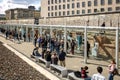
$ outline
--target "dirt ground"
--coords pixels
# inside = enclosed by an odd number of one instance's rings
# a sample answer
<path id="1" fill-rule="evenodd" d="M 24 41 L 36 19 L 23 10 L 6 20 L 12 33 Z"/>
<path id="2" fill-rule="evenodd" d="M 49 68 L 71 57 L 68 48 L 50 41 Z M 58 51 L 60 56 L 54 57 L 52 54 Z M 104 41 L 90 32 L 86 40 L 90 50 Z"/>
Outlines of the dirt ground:
<path id="1" fill-rule="evenodd" d="M 30 66 L 25 62 L 17 56 L 12 52 L 2 45 L 1 41 L 0 44 L 0 80 L 50 80 L 38 72 L 33 68 Z"/>

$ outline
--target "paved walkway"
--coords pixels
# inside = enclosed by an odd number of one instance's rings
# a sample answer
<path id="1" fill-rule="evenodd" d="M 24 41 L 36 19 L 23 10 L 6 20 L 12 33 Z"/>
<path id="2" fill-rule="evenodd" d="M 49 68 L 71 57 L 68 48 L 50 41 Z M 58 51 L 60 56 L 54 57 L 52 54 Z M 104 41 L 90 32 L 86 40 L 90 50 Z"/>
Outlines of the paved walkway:
<path id="1" fill-rule="evenodd" d="M 80 67 L 87 66 L 89 67 L 88 71 L 89 69 L 89 74 L 91 77 L 94 73 L 98 73 L 97 72 L 96 70 L 97 66 L 102 66 L 103 68 L 103 73 L 102 73 L 107 79 L 108 73 L 107 65 L 110 63 L 110 60 L 98 58 L 96 59 L 91 58 L 86 61 L 89 63 L 85 64 L 83 63 L 84 59 L 83 60 L 83 56 L 74 55 L 68 54 L 66 58 L 66 68 L 70 70 L 71 71 L 81 70 L 80 69 Z M 34 47 L 32 42 L 23 42 L 20 44 L 15 43 L 9 40 L 7 40 L 4 38 L 0 36 L 0 41 L 1 41 L 9 45 L 17 50 L 22 53 L 29 57 L 30 57 L 30 55 L 32 52 Z M 120 76 L 115 76 L 115 79 L 113 80 L 120 80 Z M 41 51 L 41 49 L 38 50 Z M 119 70 L 120 72 L 120 69 Z"/>

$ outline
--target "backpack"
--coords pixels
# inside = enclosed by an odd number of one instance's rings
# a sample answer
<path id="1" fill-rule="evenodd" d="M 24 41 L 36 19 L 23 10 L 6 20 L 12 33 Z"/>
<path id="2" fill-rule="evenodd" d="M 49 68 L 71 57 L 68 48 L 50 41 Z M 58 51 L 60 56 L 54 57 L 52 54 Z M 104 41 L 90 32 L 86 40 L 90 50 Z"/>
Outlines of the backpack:
<path id="1" fill-rule="evenodd" d="M 115 68 L 113 72 L 111 73 L 114 75 L 119 75 L 118 69 Z"/>
<path id="2" fill-rule="evenodd" d="M 81 72 L 77 71 L 75 71 L 74 74 L 77 78 L 81 78 Z"/>

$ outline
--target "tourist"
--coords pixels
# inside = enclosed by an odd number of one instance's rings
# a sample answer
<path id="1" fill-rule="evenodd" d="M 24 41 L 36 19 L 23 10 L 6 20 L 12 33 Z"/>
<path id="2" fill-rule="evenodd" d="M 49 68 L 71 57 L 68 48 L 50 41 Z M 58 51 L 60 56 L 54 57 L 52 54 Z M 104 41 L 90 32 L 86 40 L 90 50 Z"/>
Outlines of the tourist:
<path id="1" fill-rule="evenodd" d="M 56 53 L 54 51 L 51 57 L 52 63 L 53 64 L 58 65 L 58 57 Z"/>
<path id="2" fill-rule="evenodd" d="M 105 27 L 105 22 L 103 22 L 103 25 L 102 23 L 101 27 Z M 105 31 L 103 28 L 101 31 L 104 35 Z"/>
<path id="3" fill-rule="evenodd" d="M 47 51 L 45 57 L 46 62 L 47 60 L 46 65 L 46 67 L 50 67 L 51 61 L 51 55 L 50 51 Z"/>
<path id="4" fill-rule="evenodd" d="M 73 39 L 72 38 L 71 47 L 71 52 L 74 56 L 74 49 L 76 44 L 75 43 Z"/>
<path id="5" fill-rule="evenodd" d="M 92 78 L 90 79 L 93 80 L 106 80 L 104 76 L 102 75 L 103 69 L 102 67 L 98 66 L 97 69 L 98 73 L 97 74 L 93 74 Z"/>
<path id="6" fill-rule="evenodd" d="M 90 48 L 90 44 L 87 40 L 87 58 L 89 58 Z"/>
<path id="7" fill-rule="evenodd" d="M 38 50 L 39 48 L 40 47 L 35 47 L 33 51 L 32 55 L 37 56 L 41 56 L 41 55 Z"/>
<path id="8" fill-rule="evenodd" d="M 36 48 L 37 41 L 37 37 L 35 35 L 34 37 L 34 45 Z"/>
<path id="9" fill-rule="evenodd" d="M 38 41 L 38 46 L 41 47 L 42 37 L 39 37 L 37 41 Z"/>
<path id="10" fill-rule="evenodd" d="M 23 34 L 24 42 L 26 41 L 26 33 Z"/>
<path id="11" fill-rule="evenodd" d="M 66 54 L 63 50 L 62 48 L 61 51 L 59 55 L 60 65 L 65 67 L 66 65 L 65 64 L 65 60 Z"/>
<path id="12" fill-rule="evenodd" d="M 7 29 L 6 31 L 6 39 L 7 39 L 9 35 L 9 31 Z"/>
<path id="13" fill-rule="evenodd" d="M 82 67 L 81 70 L 81 78 L 87 78 L 88 77 L 87 72 L 88 74 L 87 69 L 88 71 L 88 66 L 84 66 L 86 67 Z"/>
<path id="14" fill-rule="evenodd" d="M 28 39 L 30 43 L 30 32 L 28 32 Z"/>
<path id="15" fill-rule="evenodd" d="M 50 52 L 54 51 L 55 46 L 54 45 L 55 41 L 54 43 L 54 38 L 51 38 L 50 41 Z"/>
<path id="16" fill-rule="evenodd" d="M 42 43 L 41 41 L 42 47 L 42 51 L 45 50 L 47 50 L 47 46 L 48 42 L 47 41 L 45 38 L 42 38 Z"/>
<path id="17" fill-rule="evenodd" d="M 54 46 L 55 44 L 55 49 L 58 56 L 60 52 L 60 42 L 56 39 L 54 43 L 55 43 Z"/>
<path id="18" fill-rule="evenodd" d="M 108 66 L 109 73 L 108 80 L 113 80 L 114 79 L 114 75 L 113 72 L 116 66 L 116 63 L 114 59 L 110 62 L 112 63 L 109 65 Z"/>

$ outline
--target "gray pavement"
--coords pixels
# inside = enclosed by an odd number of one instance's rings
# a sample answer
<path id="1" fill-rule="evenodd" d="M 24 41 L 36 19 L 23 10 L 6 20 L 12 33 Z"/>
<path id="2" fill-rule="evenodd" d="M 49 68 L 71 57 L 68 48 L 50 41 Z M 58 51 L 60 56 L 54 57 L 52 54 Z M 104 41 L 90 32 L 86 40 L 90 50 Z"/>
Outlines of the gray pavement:
<path id="1" fill-rule="evenodd" d="M 66 67 L 69 71 L 73 71 L 80 70 L 80 67 L 87 66 L 89 67 L 88 72 L 89 70 L 89 74 L 91 77 L 94 73 L 98 73 L 97 72 L 96 70 L 97 66 L 102 66 L 103 68 L 103 73 L 102 73 L 107 79 L 108 75 L 108 71 L 107 67 L 110 63 L 110 60 L 109 59 L 97 58 L 89 57 L 91 58 L 87 60 L 87 64 L 84 64 L 84 60 L 83 56 L 82 56 L 78 54 L 73 55 L 69 54 L 67 54 L 66 61 Z M 1 41 L 16 49 L 17 50 L 22 53 L 29 57 L 30 57 L 31 54 L 34 48 L 34 46 L 32 42 L 23 42 L 20 44 L 18 44 L 9 40 L 7 40 L 4 38 L 0 36 L 0 41 Z M 120 76 L 115 76 L 115 79 L 113 80 L 120 80 Z M 41 52 L 41 49 L 38 50 Z M 120 72 L 120 69 L 119 70 Z"/>

